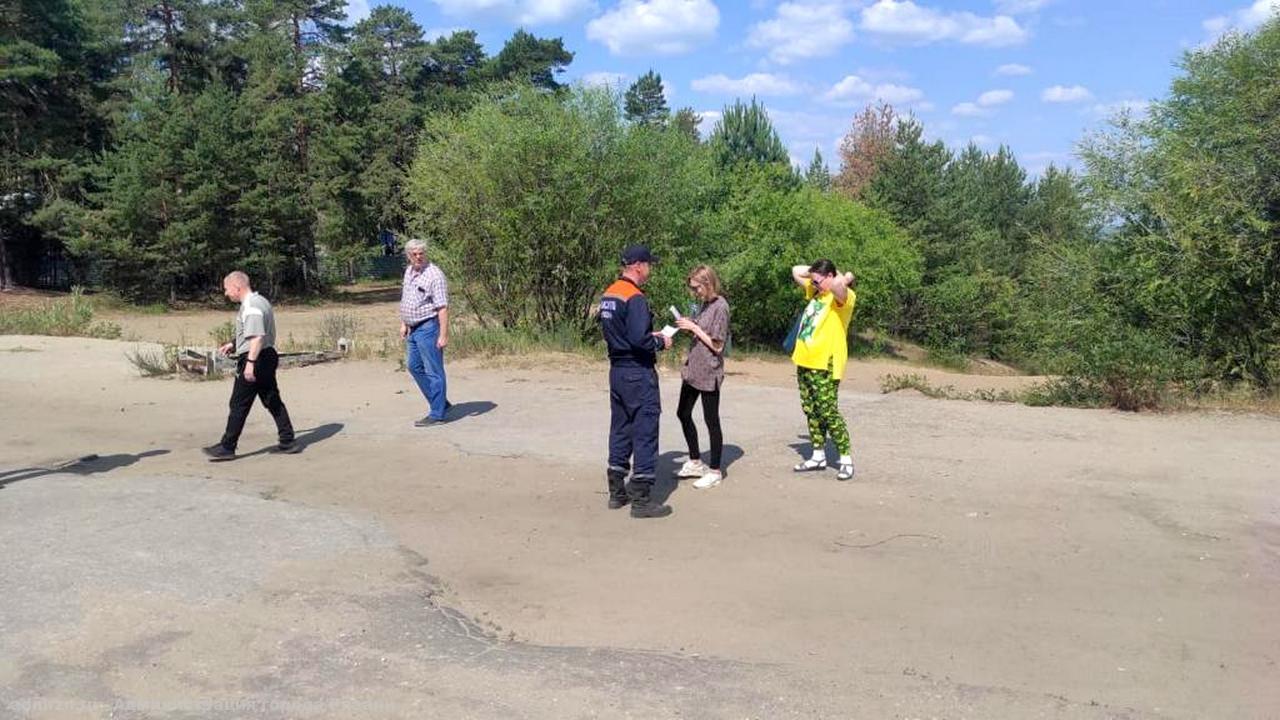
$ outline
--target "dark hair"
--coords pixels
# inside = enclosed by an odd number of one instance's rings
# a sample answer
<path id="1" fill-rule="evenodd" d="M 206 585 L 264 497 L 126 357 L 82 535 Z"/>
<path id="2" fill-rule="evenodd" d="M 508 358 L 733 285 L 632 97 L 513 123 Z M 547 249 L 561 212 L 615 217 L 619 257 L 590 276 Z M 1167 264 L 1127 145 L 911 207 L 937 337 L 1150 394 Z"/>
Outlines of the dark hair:
<path id="1" fill-rule="evenodd" d="M 809 268 L 809 273 L 818 273 L 829 276 L 835 275 L 837 271 L 834 263 L 828 259 L 821 259 L 814 262 Z"/>

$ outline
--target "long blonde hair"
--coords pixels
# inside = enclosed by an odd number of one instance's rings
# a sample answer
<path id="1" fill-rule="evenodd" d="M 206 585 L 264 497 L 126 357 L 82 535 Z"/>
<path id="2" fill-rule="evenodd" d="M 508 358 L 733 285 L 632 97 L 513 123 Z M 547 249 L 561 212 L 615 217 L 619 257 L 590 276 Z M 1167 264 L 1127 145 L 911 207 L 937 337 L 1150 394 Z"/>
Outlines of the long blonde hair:
<path id="1" fill-rule="evenodd" d="M 714 298 L 722 295 L 722 288 L 720 279 L 714 269 L 708 265 L 698 265 L 691 270 L 686 279 L 687 284 L 695 281 L 711 292 Z"/>

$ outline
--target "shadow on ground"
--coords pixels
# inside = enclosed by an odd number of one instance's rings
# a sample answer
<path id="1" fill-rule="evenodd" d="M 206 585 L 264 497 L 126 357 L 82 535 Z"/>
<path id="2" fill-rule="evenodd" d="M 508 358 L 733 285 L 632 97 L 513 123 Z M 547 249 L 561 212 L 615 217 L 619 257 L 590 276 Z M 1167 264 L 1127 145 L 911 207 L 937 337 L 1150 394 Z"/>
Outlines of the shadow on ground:
<path id="1" fill-rule="evenodd" d="M 449 409 L 447 414 L 447 418 L 450 422 L 459 420 L 464 418 L 480 416 L 492 411 L 497 407 L 496 403 L 489 401 L 468 401 L 453 404 Z"/>
<path id="2" fill-rule="evenodd" d="M 33 467 L 4 471 L 0 471 L 0 490 L 10 484 L 57 473 L 86 476 L 93 474 L 107 472 L 132 465 L 142 459 L 170 453 L 169 449 L 155 449 L 136 454 L 121 453 L 106 455 L 89 454 L 75 460 L 46 467 Z"/>
<path id="3" fill-rule="evenodd" d="M 679 487 L 681 480 L 675 476 L 687 455 L 686 451 L 673 451 L 664 452 L 660 454 L 656 466 L 656 479 L 652 493 L 653 497 L 660 503 L 665 502 Z M 731 465 L 744 456 L 745 452 L 739 445 L 725 444 L 723 448 L 721 461 L 723 474 L 728 477 Z M 706 455 L 704 451 L 702 460 L 706 463 Z"/>
<path id="4" fill-rule="evenodd" d="M 346 425 L 342 423 L 327 423 L 316 427 L 296 432 L 295 441 L 304 451 L 310 446 L 328 439 L 342 431 Z M 240 459 L 253 456 L 272 453 L 276 451 L 277 445 L 272 445 L 253 452 L 239 455 L 234 459 Z"/>

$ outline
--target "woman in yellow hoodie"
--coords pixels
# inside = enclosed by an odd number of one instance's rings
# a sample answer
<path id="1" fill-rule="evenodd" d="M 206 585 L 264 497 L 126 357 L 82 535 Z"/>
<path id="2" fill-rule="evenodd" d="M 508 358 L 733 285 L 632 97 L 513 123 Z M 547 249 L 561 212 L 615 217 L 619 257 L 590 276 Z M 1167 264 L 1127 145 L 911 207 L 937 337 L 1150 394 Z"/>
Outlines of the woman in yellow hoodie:
<path id="1" fill-rule="evenodd" d="M 854 474 L 849 433 L 838 406 L 838 385 L 843 376 L 848 354 L 847 339 L 848 328 L 853 315 L 856 296 L 851 287 L 854 283 L 853 273 L 838 273 L 832 260 L 821 259 L 808 266 L 799 265 L 792 268 L 793 280 L 804 289 L 808 303 L 799 321 L 792 358 L 796 366 L 802 408 L 807 418 L 812 448 L 810 457 L 793 467 L 796 472 L 824 470 L 827 466 L 825 451 L 826 439 L 831 438 L 839 454 L 837 480 L 850 480 Z"/>

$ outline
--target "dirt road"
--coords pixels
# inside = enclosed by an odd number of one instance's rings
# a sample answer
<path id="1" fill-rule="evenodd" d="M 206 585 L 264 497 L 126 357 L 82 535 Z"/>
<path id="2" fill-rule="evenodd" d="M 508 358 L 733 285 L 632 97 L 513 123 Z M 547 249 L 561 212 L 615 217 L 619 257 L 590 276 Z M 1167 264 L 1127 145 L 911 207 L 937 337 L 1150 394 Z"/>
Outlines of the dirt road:
<path id="1" fill-rule="evenodd" d="M 342 363 L 287 371 L 280 385 L 307 448 L 297 457 L 254 452 L 272 444 L 270 421 L 256 408 L 236 462 L 207 464 L 197 449 L 217 439 L 225 414 L 228 384 L 147 380 L 132 376 L 119 342 L 0 336 L 0 586 L 0 716 L 33 717 L 463 717 L 1280 718 L 1280 422 L 1268 417 L 1210 414 L 1144 415 L 929 400 L 907 394 L 878 395 L 871 366 L 856 365 L 840 399 L 855 434 L 856 481 L 792 474 L 804 425 L 786 367 L 742 364 L 726 385 L 723 412 L 729 461 L 725 483 L 707 492 L 668 483 L 673 517 L 644 523 L 604 509 L 603 454 L 607 417 L 603 367 L 580 359 L 490 367 L 468 361 L 451 367 L 451 396 L 465 417 L 442 427 L 415 429 L 423 405 L 409 378 L 386 363 Z M 664 416 L 661 466 L 672 470 L 682 458 L 678 426 Z M 673 409 L 679 380 L 666 376 L 663 400 Z"/>

